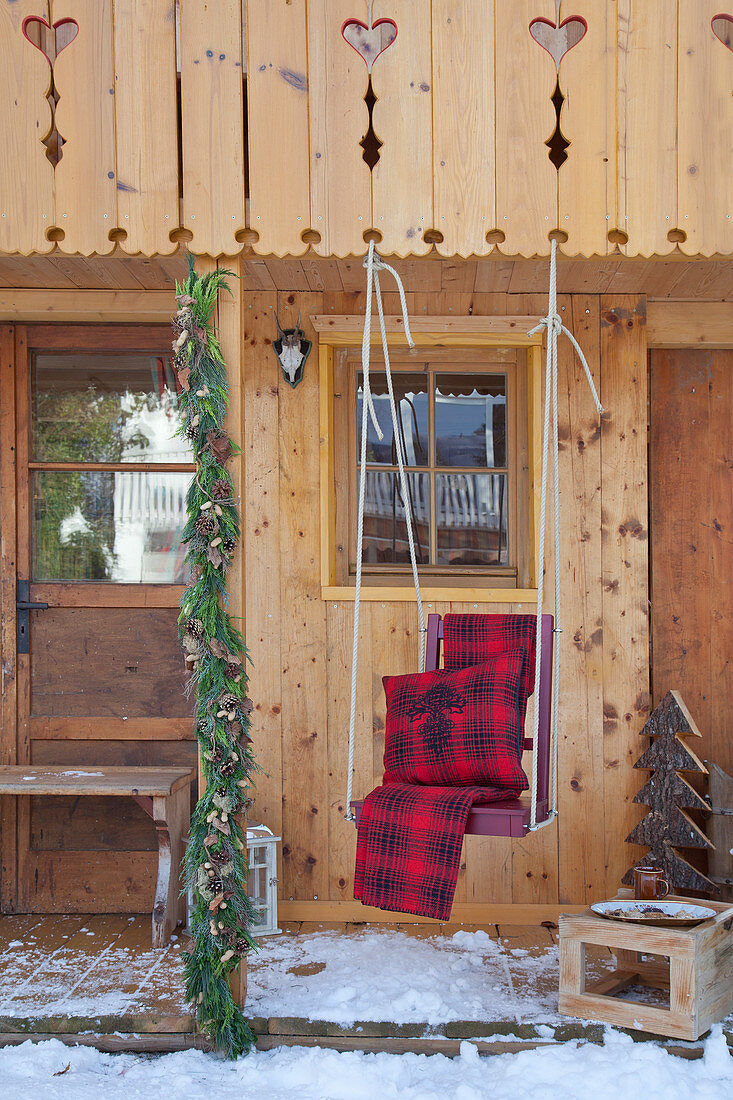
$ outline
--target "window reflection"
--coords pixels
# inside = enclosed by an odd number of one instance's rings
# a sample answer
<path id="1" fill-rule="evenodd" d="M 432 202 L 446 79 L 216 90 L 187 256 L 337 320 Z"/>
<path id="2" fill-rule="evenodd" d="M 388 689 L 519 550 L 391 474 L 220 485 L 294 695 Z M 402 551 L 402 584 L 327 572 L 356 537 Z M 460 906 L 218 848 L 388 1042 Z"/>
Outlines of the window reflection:
<path id="1" fill-rule="evenodd" d="M 409 563 L 410 559 L 404 504 L 398 474 L 385 471 L 367 471 L 365 493 L 364 534 L 364 562 L 374 564 Z M 419 563 L 427 564 L 429 560 L 430 483 L 428 474 L 411 473 L 407 475 L 409 490 L 416 556 Z"/>
<path id="2" fill-rule="evenodd" d="M 472 566 L 508 565 L 507 511 L 506 504 L 506 474 L 462 474 L 437 474 L 436 479 L 436 498 L 437 560 L 438 564 Z"/>
<path id="3" fill-rule="evenodd" d="M 186 472 L 34 471 L 33 541 L 33 578 L 37 581 L 108 581 L 122 583 L 184 583 L 188 572 L 184 565 L 185 547 L 180 544 L 186 517 L 186 493 L 192 476 Z"/>
<path id="4" fill-rule="evenodd" d="M 39 354 L 34 357 L 32 417 L 32 458 L 36 461 L 59 462 L 191 462 L 192 456 L 188 442 L 177 434 L 179 419 L 175 374 L 169 357 L 143 354 Z"/>
<path id="5" fill-rule="evenodd" d="M 395 371 L 393 383 L 401 436 L 409 478 L 418 560 L 421 565 L 465 567 L 509 567 L 508 464 L 507 439 L 507 373 L 458 370 Z M 364 564 L 369 565 L 408 564 L 409 556 L 404 508 L 400 491 L 389 399 L 385 374 L 371 374 L 372 395 L 383 438 L 380 442 L 369 421 L 364 539 Z M 363 375 L 357 374 L 357 463 L 360 456 L 360 421 L 363 405 Z"/>
<path id="6" fill-rule="evenodd" d="M 470 374 L 440 374 L 435 391 L 436 449 L 436 464 L 440 466 L 479 467 L 506 467 L 506 380 L 504 375 L 475 377 Z"/>
<path id="7" fill-rule="evenodd" d="M 397 372 L 392 375 L 394 397 L 399 413 L 399 422 L 405 462 L 410 466 L 426 466 L 429 460 L 428 425 L 429 421 L 427 379 L 426 374 Z M 367 459 L 369 463 L 395 465 L 397 461 L 386 374 L 370 373 L 370 385 L 376 417 L 383 433 L 383 440 L 379 440 L 370 417 L 368 417 L 367 448 Z M 357 398 L 357 462 L 361 453 L 361 423 L 363 403 L 363 377 L 360 372 L 358 379 Z"/>

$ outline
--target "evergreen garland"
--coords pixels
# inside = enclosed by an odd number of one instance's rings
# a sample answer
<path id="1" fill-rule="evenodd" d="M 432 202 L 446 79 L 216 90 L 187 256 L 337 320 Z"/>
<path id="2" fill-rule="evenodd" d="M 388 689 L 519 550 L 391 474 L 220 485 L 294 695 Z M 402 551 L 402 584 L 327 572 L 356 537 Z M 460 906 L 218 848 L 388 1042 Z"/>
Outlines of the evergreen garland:
<path id="1" fill-rule="evenodd" d="M 179 309 L 174 319 L 174 361 L 181 390 L 182 432 L 191 442 L 198 471 L 187 494 L 187 522 L 182 536 L 191 570 L 179 618 L 180 638 L 191 674 L 189 688 L 196 693 L 196 730 L 206 788 L 193 813 L 183 869 L 186 886 L 193 888 L 196 904 L 191 926 L 193 946 L 185 964 L 186 992 L 195 1009 L 198 1025 L 232 1059 L 249 1050 L 255 1039 L 230 991 L 229 978 L 247 952 L 256 946 L 250 930 L 256 915 L 246 894 L 247 868 L 246 835 L 236 818 L 248 808 L 247 792 L 255 769 L 249 734 L 251 703 L 246 697 L 245 640 L 227 613 L 226 572 L 240 536 L 238 508 L 226 462 L 239 451 L 222 428 L 228 404 L 228 379 L 220 347 L 211 319 L 220 290 L 229 290 L 226 270 L 197 275 L 191 262 L 187 279 L 175 289 Z"/>

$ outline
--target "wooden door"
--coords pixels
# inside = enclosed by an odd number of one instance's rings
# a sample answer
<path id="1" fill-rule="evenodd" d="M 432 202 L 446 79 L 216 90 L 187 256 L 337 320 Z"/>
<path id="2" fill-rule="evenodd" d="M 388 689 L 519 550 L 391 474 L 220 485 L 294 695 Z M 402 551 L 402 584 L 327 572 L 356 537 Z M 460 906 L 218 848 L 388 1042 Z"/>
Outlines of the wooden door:
<path id="1" fill-rule="evenodd" d="M 655 705 L 670 688 L 680 691 L 703 736 L 703 747 L 694 746 L 699 756 L 717 763 L 728 773 L 733 773 L 733 374 L 733 350 L 658 350 L 651 353 L 650 509 L 651 559 L 652 689 Z"/>
<path id="2" fill-rule="evenodd" d="M 49 606 L 18 612 L 17 700 L 17 761 L 68 766 L 69 770 L 93 770 L 95 765 L 196 764 L 191 701 L 185 697 L 182 659 L 177 640 L 177 616 L 185 575 L 181 542 L 186 492 L 194 468 L 186 439 L 179 438 L 175 377 L 170 364 L 170 332 L 165 326 L 36 326 L 15 328 L 17 536 L 17 575 L 20 600 Z M 158 846 L 152 822 L 131 798 L 18 798 L 17 803 L 17 910 L 37 912 L 140 912 L 152 907 Z"/>

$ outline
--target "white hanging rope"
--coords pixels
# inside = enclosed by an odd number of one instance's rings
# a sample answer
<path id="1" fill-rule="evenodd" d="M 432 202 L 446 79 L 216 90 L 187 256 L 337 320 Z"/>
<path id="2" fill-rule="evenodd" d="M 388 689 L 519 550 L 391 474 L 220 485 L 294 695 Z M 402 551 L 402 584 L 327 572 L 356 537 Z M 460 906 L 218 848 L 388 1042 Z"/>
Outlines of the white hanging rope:
<path id="1" fill-rule="evenodd" d="M 372 317 L 372 294 L 376 294 L 377 307 L 389 398 L 394 440 L 416 598 L 419 624 L 419 670 L 424 672 L 425 658 L 425 620 L 420 588 L 414 539 L 412 508 L 401 436 L 399 413 L 394 395 L 379 275 L 379 271 L 389 272 L 395 280 L 399 294 L 406 339 L 410 349 L 415 346 L 411 334 L 404 288 L 398 273 L 377 256 L 372 241 L 364 263 L 367 273 L 367 294 L 362 345 L 362 365 L 363 383 L 359 489 L 357 515 L 357 534 L 352 667 L 345 818 L 350 822 L 356 819 L 351 809 L 354 763 L 360 604 L 362 580 L 363 536 L 366 483 L 366 462 L 369 415 L 379 440 L 383 438 L 374 407 L 369 378 Z"/>
<path id="2" fill-rule="evenodd" d="M 540 713 L 539 692 L 542 640 L 542 620 L 544 585 L 544 564 L 548 465 L 550 441 L 550 422 L 552 426 L 553 471 L 554 596 L 555 634 L 562 634 L 561 615 L 560 568 L 558 406 L 557 342 L 558 334 L 564 333 L 570 340 L 584 369 L 598 415 L 604 412 L 585 356 L 571 332 L 565 327 L 557 311 L 556 270 L 557 241 L 553 239 L 551 245 L 548 313 L 527 335 L 533 335 L 545 328 L 547 337 L 539 529 L 535 675 L 534 683 L 533 748 L 531 788 L 531 808 L 529 830 L 536 831 L 550 824 L 557 815 L 558 731 L 559 692 L 559 646 L 554 646 L 551 729 L 551 802 L 546 820 L 537 822 L 538 770 L 538 747 Z"/>

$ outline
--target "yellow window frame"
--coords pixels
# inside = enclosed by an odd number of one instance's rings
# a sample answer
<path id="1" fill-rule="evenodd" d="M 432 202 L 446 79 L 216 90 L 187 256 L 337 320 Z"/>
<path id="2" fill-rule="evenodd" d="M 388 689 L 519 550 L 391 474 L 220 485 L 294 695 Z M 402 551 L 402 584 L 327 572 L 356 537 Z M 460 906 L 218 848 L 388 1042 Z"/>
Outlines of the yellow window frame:
<path id="1" fill-rule="evenodd" d="M 455 317 L 433 316 L 411 319 L 410 325 L 415 345 L 422 348 L 480 348 L 513 347 L 526 349 L 527 391 L 527 432 L 529 472 L 530 587 L 522 589 L 492 586 L 470 587 L 445 585 L 421 587 L 423 600 L 434 602 L 456 600 L 478 603 L 518 603 L 534 601 L 537 592 L 539 531 L 539 497 L 541 477 L 542 333 L 529 337 L 526 332 L 538 322 L 538 317 Z M 354 600 L 355 587 L 336 583 L 336 459 L 334 441 L 334 360 L 337 349 L 361 345 L 363 318 L 358 315 L 316 315 L 311 319 L 318 334 L 320 430 L 320 508 L 321 542 L 320 559 L 321 595 L 323 600 Z M 412 585 L 364 585 L 360 596 L 363 601 L 408 602 L 416 600 Z M 388 346 L 406 348 L 406 342 L 401 317 L 386 317 Z M 372 331 L 371 344 L 382 346 L 379 331 Z"/>

